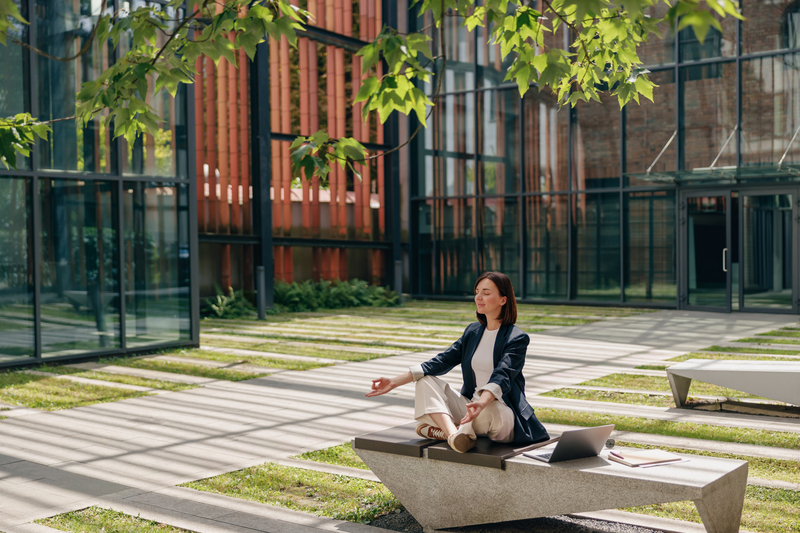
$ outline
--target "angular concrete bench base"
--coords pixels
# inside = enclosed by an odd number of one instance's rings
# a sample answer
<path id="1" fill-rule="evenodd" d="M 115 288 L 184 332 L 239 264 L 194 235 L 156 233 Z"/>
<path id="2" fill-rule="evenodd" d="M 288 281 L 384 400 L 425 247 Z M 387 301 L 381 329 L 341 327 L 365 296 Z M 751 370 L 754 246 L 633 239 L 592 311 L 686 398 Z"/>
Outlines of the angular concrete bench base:
<path id="1" fill-rule="evenodd" d="M 548 464 L 520 456 L 505 460 L 503 469 L 432 459 L 428 457 L 429 449 L 424 449 L 421 458 L 354 447 L 356 452 L 423 527 L 426 533 L 430 533 L 438 529 L 499 522 L 668 502 L 693 500 L 708 533 L 735 533 L 739 530 L 748 470 L 747 462 L 742 461 L 692 456 L 689 462 L 644 469 L 632 468 L 598 457 Z"/>
<path id="2" fill-rule="evenodd" d="M 691 359 L 666 368 L 676 407 L 681 407 L 685 405 L 691 381 L 696 380 L 791 404 L 800 406 L 800 361 L 752 361 Z"/>

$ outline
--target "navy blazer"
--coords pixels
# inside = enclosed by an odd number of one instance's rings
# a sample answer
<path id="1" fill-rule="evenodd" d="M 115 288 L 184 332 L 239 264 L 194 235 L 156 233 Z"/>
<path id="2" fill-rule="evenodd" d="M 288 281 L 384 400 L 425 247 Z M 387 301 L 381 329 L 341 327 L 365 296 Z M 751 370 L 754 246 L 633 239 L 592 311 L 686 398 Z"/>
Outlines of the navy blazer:
<path id="1" fill-rule="evenodd" d="M 517 444 L 530 444 L 548 439 L 548 433 L 535 416 L 534 411 L 525 397 L 525 381 L 521 371 L 524 365 L 527 347 L 530 341 L 529 335 L 514 325 L 504 325 L 499 328 L 494 347 L 494 370 L 488 383 L 495 383 L 501 388 L 503 402 L 514 411 L 515 418 L 513 442 Z M 425 375 L 439 376 L 447 373 L 457 365 L 461 364 L 463 379 L 462 395 L 471 399 L 476 389 L 476 381 L 472 366 L 472 360 L 486 326 L 476 322 L 468 326 L 461 337 L 448 349 L 421 365 Z"/>

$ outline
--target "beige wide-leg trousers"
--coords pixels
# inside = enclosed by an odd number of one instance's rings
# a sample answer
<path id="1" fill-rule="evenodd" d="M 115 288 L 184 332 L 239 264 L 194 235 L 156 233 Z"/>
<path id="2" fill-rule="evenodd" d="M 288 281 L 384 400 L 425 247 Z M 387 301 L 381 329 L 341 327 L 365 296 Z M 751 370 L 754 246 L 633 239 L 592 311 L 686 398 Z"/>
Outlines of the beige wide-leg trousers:
<path id="1" fill-rule="evenodd" d="M 436 426 L 429 414 L 434 413 L 442 413 L 450 416 L 457 426 L 467 413 L 467 404 L 478 399 L 480 395 L 476 392 L 474 399 L 470 400 L 456 392 L 444 381 L 434 376 L 425 376 L 416 382 L 415 411 L 415 418 L 418 422 Z M 513 411 L 502 402 L 495 399 L 472 421 L 459 427 L 457 432 L 466 434 L 474 438 L 478 436 L 487 436 L 494 441 L 504 443 L 513 441 L 514 417 Z"/>

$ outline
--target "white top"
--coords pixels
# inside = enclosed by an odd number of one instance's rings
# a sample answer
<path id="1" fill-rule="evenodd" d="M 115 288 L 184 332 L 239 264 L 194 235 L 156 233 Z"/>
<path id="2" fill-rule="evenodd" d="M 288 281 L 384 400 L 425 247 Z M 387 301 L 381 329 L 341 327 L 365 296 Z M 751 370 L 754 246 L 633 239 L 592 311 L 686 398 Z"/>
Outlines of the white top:
<path id="1" fill-rule="evenodd" d="M 499 329 L 492 331 L 485 329 L 478 346 L 476 349 L 471 362 L 476 381 L 476 390 L 479 391 L 487 385 L 494 369 L 493 351 Z"/>

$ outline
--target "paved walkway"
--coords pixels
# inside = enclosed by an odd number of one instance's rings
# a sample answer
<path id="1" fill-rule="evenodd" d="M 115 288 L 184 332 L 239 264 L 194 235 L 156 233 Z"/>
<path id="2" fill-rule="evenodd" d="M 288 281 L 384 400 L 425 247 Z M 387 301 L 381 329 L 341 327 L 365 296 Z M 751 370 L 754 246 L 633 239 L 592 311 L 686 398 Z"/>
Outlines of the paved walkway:
<path id="1" fill-rule="evenodd" d="M 204 533 L 223 531 L 259 531 L 282 532 L 342 531 L 357 533 L 380 530 L 357 524 L 345 523 L 174 487 L 183 482 L 203 478 L 345 442 L 358 435 L 409 421 L 413 411 L 413 387 L 408 386 L 372 400 L 364 397 L 372 378 L 404 372 L 410 365 L 426 360 L 432 352 L 420 352 L 356 363 L 347 363 L 301 372 L 287 372 L 243 382 L 210 381 L 195 389 L 50 413 L 38 412 L 1 421 L 0 430 L 0 532 L 34 532 L 47 530 L 31 524 L 33 520 L 92 505 L 103 505 Z M 664 360 L 684 352 L 796 323 L 798 317 L 779 315 L 716 314 L 662 311 L 633 317 L 613 319 L 583 326 L 559 328 L 533 335 L 526 372 L 530 394 L 580 382 L 648 362 Z M 453 372 L 448 378 L 457 386 L 460 376 Z"/>

